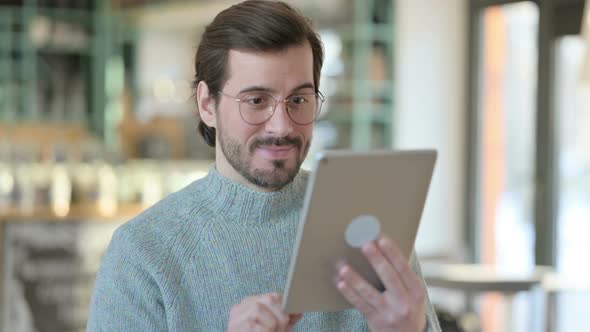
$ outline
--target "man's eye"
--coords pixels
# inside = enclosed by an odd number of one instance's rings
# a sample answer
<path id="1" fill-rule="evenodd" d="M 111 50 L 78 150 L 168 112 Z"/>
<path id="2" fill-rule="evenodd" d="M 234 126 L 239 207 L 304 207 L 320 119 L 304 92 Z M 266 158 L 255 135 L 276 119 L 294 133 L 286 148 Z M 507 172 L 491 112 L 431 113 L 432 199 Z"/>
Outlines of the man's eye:
<path id="1" fill-rule="evenodd" d="M 247 103 L 253 105 L 261 105 L 266 103 L 267 100 L 268 99 L 263 96 L 251 96 L 253 97 L 248 97 L 246 100 Z"/>
<path id="2" fill-rule="evenodd" d="M 305 97 L 301 96 L 295 96 L 289 99 L 290 104 L 291 103 L 297 105 L 303 104 L 303 103 L 307 102 L 307 99 Z"/>

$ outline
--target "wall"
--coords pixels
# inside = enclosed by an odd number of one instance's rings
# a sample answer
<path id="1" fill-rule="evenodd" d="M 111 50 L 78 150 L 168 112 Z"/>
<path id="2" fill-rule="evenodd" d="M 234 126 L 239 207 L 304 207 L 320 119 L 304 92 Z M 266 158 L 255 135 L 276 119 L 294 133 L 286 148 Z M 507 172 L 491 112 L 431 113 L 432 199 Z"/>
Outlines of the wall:
<path id="1" fill-rule="evenodd" d="M 455 254 L 464 247 L 462 233 L 465 173 L 465 83 L 467 64 L 466 50 L 467 34 L 467 0 L 398 0 L 395 5 L 395 69 L 394 144 L 395 148 L 434 148 L 438 150 L 439 155 L 416 246 L 420 255 Z"/>

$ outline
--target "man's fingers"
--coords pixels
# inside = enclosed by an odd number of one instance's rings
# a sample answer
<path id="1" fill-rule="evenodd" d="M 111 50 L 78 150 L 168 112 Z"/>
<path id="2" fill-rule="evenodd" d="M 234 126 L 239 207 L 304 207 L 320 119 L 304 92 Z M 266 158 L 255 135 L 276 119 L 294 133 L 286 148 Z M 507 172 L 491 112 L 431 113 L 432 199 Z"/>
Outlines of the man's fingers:
<path id="1" fill-rule="evenodd" d="M 362 247 L 362 252 L 368 260 L 386 289 L 388 293 L 397 298 L 403 298 L 407 296 L 407 290 L 399 274 L 391 263 L 373 241 Z"/>
<path id="2" fill-rule="evenodd" d="M 376 309 L 358 294 L 354 289 L 347 281 L 343 280 L 339 280 L 336 284 L 337 288 L 346 299 L 350 303 L 356 308 L 368 317 L 369 317 L 375 313 Z"/>
<path id="3" fill-rule="evenodd" d="M 277 319 L 273 313 L 265 304 L 261 303 L 255 303 L 251 308 L 251 312 L 248 314 L 256 325 L 260 325 L 266 329 L 262 330 L 273 330 L 273 331 L 277 329 L 279 325 Z"/>
<path id="4" fill-rule="evenodd" d="M 289 316 L 283 312 L 281 307 L 282 295 L 275 293 L 265 295 L 260 298 L 260 302 L 265 304 L 272 313 L 276 317 L 279 329 L 282 330 L 286 329 L 289 323 Z"/>
<path id="5" fill-rule="evenodd" d="M 233 307 L 230 313 L 230 321 L 228 325 L 228 329 L 234 331 L 240 331 L 244 329 L 255 331 L 287 331 L 290 320 L 290 316 L 282 312 L 281 307 L 281 295 L 274 293 L 249 297 L 244 299 L 237 305 Z"/>
<path id="6" fill-rule="evenodd" d="M 343 265 L 338 272 L 338 278 L 336 286 L 348 301 L 358 309 L 368 316 L 372 315 L 382 307 L 385 303 L 383 296 L 380 292 L 348 265 Z"/>
<path id="7" fill-rule="evenodd" d="M 425 291 L 425 287 L 414 271 L 412 269 L 410 265 L 399 248 L 392 240 L 387 237 L 381 237 L 377 243 L 381 251 L 397 272 L 397 274 L 407 290 L 414 296 L 422 296 Z"/>
<path id="8" fill-rule="evenodd" d="M 338 276 L 338 280 L 345 281 L 355 292 L 359 296 L 375 310 L 381 307 L 385 304 L 384 302 L 383 295 L 372 285 L 361 276 L 353 269 L 349 265 L 345 265 L 340 268 Z"/>

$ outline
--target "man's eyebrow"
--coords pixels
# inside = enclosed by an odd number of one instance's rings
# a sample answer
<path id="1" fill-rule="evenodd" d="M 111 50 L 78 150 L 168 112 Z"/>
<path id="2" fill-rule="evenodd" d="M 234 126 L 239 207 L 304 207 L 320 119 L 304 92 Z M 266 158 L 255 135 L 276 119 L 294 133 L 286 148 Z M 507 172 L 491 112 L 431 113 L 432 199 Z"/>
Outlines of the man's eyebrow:
<path id="1" fill-rule="evenodd" d="M 276 92 L 277 91 L 273 89 L 268 87 L 262 86 L 251 86 L 240 90 L 238 94 L 242 94 L 252 92 L 262 92 L 271 94 Z M 304 89 L 311 89 L 315 91 L 314 85 L 313 84 L 308 82 L 300 85 L 292 89 L 291 93 Z"/>
<path id="2" fill-rule="evenodd" d="M 311 89 L 315 91 L 314 85 L 311 83 L 305 83 L 303 84 L 302 84 L 293 89 L 292 92 L 295 92 L 299 90 L 306 89 Z"/>
<path id="3" fill-rule="evenodd" d="M 250 86 L 239 91 L 239 95 L 240 94 L 251 92 L 259 92 L 272 93 L 275 91 L 272 89 L 267 87 L 261 86 Z"/>

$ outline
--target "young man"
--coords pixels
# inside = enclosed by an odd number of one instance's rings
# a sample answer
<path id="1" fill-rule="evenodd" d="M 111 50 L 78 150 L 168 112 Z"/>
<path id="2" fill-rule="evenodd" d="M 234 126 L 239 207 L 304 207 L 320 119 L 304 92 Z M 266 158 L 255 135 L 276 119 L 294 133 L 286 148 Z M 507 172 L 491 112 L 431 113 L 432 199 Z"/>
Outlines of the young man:
<path id="1" fill-rule="evenodd" d="M 347 265 L 335 273 L 335 285 L 357 310 L 328 313 L 285 314 L 281 310 L 281 294 L 285 285 L 308 175 L 298 171 L 310 145 L 314 120 L 320 111 L 323 99 L 318 86 L 323 57 L 321 42 L 307 20 L 287 4 L 280 2 L 252 0 L 236 5 L 220 13 L 204 32 L 196 56 L 195 88 L 200 119 L 199 130 L 208 144 L 216 148 L 216 160 L 208 175 L 165 199 L 120 228 L 114 235 L 97 278 L 88 325 L 88 331 L 287 331 L 417 331 L 440 331 L 415 259 L 409 265 L 390 238 L 383 238 L 362 248 L 363 252 L 378 273 L 386 288 L 384 292 L 377 291 Z"/>

